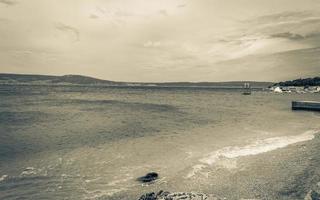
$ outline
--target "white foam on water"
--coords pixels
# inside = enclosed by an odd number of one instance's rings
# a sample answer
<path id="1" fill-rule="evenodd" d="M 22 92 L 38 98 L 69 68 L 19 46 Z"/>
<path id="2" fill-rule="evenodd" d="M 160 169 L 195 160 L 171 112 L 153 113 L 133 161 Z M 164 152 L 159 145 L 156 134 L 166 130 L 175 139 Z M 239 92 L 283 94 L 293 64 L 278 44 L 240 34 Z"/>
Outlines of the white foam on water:
<path id="1" fill-rule="evenodd" d="M 196 174 L 202 171 L 206 166 L 210 166 L 215 164 L 219 164 L 219 162 L 225 160 L 230 159 L 234 159 L 245 156 L 256 155 L 267 152 L 286 147 L 292 144 L 311 140 L 316 136 L 314 135 L 320 131 L 318 130 L 309 130 L 300 135 L 288 136 L 275 137 L 264 139 L 259 140 L 245 146 L 240 147 L 238 146 L 229 146 L 215 151 L 202 158 L 199 160 L 202 164 L 195 165 L 191 171 L 187 176 L 187 178 L 191 178 Z"/>
<path id="2" fill-rule="evenodd" d="M 4 175 L 0 177 L 0 182 L 4 181 L 10 176 L 6 175 Z"/>
<path id="3" fill-rule="evenodd" d="M 200 162 L 210 165 L 211 165 L 215 163 L 223 158 L 227 158 L 229 159 L 241 157 L 246 156 L 255 155 L 275 150 L 281 148 L 287 147 L 289 145 L 305 141 L 313 140 L 314 136 L 318 131 L 314 130 L 310 130 L 302 134 L 293 136 L 288 136 L 276 137 L 259 140 L 251 144 L 242 147 L 236 146 L 232 147 L 232 146 L 222 148 L 222 149 L 213 152 L 208 155 L 207 157 L 200 159 Z"/>
<path id="4" fill-rule="evenodd" d="M 21 173 L 20 176 L 25 176 L 36 175 L 37 174 L 39 170 L 38 170 L 33 167 L 29 167 L 25 168 Z"/>
<path id="5" fill-rule="evenodd" d="M 98 181 L 102 178 L 100 177 L 93 179 L 87 179 L 86 178 L 85 183 L 90 183 Z"/>
<path id="6" fill-rule="evenodd" d="M 186 178 L 190 178 L 194 176 L 198 173 L 204 168 L 206 167 L 206 166 L 202 164 L 198 164 L 196 165 L 195 165 L 191 168 L 194 168 L 187 174 Z"/>

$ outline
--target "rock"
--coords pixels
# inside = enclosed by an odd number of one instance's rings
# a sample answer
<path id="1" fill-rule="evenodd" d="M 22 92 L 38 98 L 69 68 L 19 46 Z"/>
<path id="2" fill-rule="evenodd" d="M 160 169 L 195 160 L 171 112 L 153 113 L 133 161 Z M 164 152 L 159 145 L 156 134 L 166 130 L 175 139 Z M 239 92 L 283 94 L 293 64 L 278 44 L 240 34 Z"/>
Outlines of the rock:
<path id="1" fill-rule="evenodd" d="M 158 179 L 159 175 L 155 172 L 150 172 L 152 173 L 149 173 L 144 176 L 138 178 L 137 180 L 144 183 L 151 182 L 157 179 Z"/>
<path id="2" fill-rule="evenodd" d="M 168 195 L 167 196 L 164 200 L 170 200 L 168 199 L 173 200 L 208 200 L 208 196 L 206 194 L 196 193 L 172 193 Z"/>
<path id="3" fill-rule="evenodd" d="M 155 193 L 153 191 L 152 193 L 148 193 L 144 195 L 143 195 L 138 199 L 141 200 L 157 200 L 157 197 Z"/>
<path id="4" fill-rule="evenodd" d="M 320 200 L 320 194 L 312 190 L 310 190 L 305 197 L 304 200 Z"/>
<path id="5" fill-rule="evenodd" d="M 222 199 L 213 196 L 209 196 L 205 194 L 200 193 L 184 192 L 179 192 L 173 193 L 161 191 L 156 194 L 154 192 L 150 193 L 148 193 L 140 197 L 139 200 L 220 200 Z"/>

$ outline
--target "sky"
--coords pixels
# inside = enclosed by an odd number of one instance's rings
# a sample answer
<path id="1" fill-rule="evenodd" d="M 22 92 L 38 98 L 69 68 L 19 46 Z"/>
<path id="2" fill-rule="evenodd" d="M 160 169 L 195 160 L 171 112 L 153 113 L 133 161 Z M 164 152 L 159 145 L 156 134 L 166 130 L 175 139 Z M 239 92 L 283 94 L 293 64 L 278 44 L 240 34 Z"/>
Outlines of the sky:
<path id="1" fill-rule="evenodd" d="M 66 0 L 62 1 L 52 0 L 0 0 L 0 73 L 19 73 L 56 75 L 75 74 L 91 76 L 103 79 L 118 81 L 151 82 L 184 81 L 234 81 L 238 80 L 277 81 L 297 78 L 320 76 L 320 0 Z"/>

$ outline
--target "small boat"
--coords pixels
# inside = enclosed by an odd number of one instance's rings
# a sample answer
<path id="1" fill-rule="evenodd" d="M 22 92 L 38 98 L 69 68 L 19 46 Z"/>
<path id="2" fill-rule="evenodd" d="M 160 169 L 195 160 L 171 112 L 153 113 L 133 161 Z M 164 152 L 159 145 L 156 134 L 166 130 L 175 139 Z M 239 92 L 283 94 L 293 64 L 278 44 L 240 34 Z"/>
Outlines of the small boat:
<path id="1" fill-rule="evenodd" d="M 244 88 L 243 86 L 244 90 L 242 94 L 245 95 L 251 95 L 251 87 L 249 83 L 244 83 Z"/>

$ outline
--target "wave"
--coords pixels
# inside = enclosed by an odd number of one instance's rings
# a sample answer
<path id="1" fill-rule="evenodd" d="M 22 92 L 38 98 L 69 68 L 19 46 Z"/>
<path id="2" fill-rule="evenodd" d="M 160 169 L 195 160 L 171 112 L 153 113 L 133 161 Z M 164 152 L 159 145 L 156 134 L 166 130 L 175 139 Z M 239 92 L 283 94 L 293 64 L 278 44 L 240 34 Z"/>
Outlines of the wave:
<path id="1" fill-rule="evenodd" d="M 319 132 L 319 130 L 309 130 L 299 135 L 289 136 L 275 137 L 264 139 L 259 140 L 245 146 L 240 147 L 238 146 L 228 146 L 213 152 L 204 157 L 199 160 L 202 164 L 201 165 L 197 164 L 198 165 L 193 166 L 193 170 L 186 177 L 189 178 L 200 172 L 204 168 L 212 165 L 217 164 L 221 161 L 229 159 L 234 159 L 245 156 L 257 155 L 263 153 L 286 147 L 293 144 L 306 141 L 312 140 L 315 136 L 315 134 Z"/>

